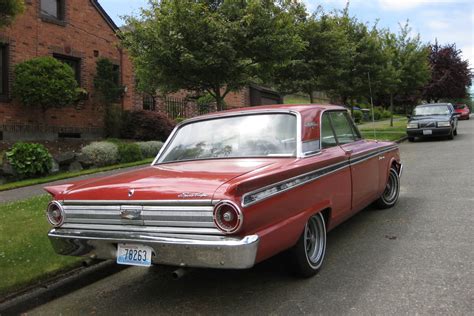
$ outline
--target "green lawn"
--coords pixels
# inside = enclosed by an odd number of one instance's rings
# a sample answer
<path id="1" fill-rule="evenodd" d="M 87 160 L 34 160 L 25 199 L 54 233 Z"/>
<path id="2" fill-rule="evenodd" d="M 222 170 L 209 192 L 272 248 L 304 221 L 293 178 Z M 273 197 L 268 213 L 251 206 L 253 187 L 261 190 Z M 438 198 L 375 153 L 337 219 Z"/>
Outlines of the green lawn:
<path id="1" fill-rule="evenodd" d="M 98 168 L 90 169 L 86 169 L 81 171 L 73 172 L 64 172 L 39 178 L 28 179 L 14 182 L 7 183 L 0 186 L 0 191 L 4 191 L 23 187 L 51 182 L 74 177 L 102 172 L 108 171 L 121 168 L 124 168 L 142 165 L 149 164 L 154 160 L 151 158 L 140 161 L 127 163 L 115 165 Z"/>
<path id="2" fill-rule="evenodd" d="M 53 250 L 47 237 L 47 233 L 50 228 L 45 216 L 45 210 L 50 198 L 48 195 L 44 195 L 17 202 L 0 204 L 0 269 L 1 273 L 0 282 L 0 296 L 47 277 L 54 273 L 80 264 L 81 259 L 75 257 L 59 256 Z"/>
<path id="3" fill-rule="evenodd" d="M 407 118 L 403 117 L 395 117 L 393 127 L 390 126 L 390 120 L 375 121 L 374 123 L 370 122 L 365 122 L 358 125 L 358 127 L 362 134 L 364 138 L 370 139 L 374 139 L 388 141 L 395 141 L 401 138 L 406 136 L 406 130 Z M 375 137 L 374 134 L 374 128 L 375 130 Z"/>

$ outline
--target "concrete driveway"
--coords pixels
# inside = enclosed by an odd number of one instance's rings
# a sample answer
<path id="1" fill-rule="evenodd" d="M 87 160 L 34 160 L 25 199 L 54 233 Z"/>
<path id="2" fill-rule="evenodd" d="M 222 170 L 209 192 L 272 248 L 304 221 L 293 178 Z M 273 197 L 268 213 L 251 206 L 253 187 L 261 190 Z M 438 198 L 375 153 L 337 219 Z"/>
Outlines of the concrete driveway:
<path id="1" fill-rule="evenodd" d="M 337 315 L 399 315 L 403 314 L 444 315 L 472 315 L 474 310 L 474 191 L 473 187 L 474 173 L 473 163 L 474 151 L 474 120 L 459 122 L 459 135 L 453 141 L 439 140 L 401 144 L 401 153 L 405 165 L 400 200 L 395 208 L 382 211 L 368 208 L 331 232 L 328 237 L 327 257 L 322 270 L 316 277 L 304 280 L 293 278 L 286 270 L 282 259 L 277 257 L 260 264 L 251 270 L 237 271 L 196 270 L 177 281 L 171 280 L 168 268 L 154 267 L 149 269 L 129 268 L 71 293 L 66 294 L 28 311 L 28 315 L 80 315 L 84 314 L 163 315 L 176 314 L 289 315 L 312 314 Z"/>

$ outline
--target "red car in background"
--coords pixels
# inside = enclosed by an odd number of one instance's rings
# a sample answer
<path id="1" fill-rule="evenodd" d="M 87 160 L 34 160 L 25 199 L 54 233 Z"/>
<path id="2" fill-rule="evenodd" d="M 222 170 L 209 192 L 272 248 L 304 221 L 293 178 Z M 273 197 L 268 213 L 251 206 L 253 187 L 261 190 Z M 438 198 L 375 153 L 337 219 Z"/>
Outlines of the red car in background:
<path id="1" fill-rule="evenodd" d="M 455 104 L 454 107 L 456 113 L 460 114 L 459 119 L 464 119 L 469 120 L 470 116 L 470 110 L 468 106 L 464 104 Z"/>

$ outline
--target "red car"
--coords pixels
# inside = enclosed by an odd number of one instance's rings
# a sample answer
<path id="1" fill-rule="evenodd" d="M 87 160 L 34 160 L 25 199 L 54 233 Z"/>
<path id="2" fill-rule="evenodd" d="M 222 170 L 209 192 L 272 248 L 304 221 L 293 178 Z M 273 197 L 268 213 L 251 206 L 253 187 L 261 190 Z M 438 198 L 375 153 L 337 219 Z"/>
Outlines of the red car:
<path id="1" fill-rule="evenodd" d="M 184 121 L 176 127 L 151 166 L 118 175 L 44 188 L 54 197 L 47 209 L 47 218 L 54 227 L 49 233 L 50 240 L 57 254 L 116 260 L 120 264 L 145 266 L 160 264 L 182 267 L 199 267 L 233 269 L 244 269 L 284 251 L 291 253 L 293 267 L 301 275 L 307 277 L 315 274 L 321 266 L 325 255 L 327 232 L 375 201 L 380 208 L 392 207 L 398 200 L 402 167 L 396 143 L 364 140 L 344 107 L 336 106 L 302 105 L 279 105 L 240 109 L 212 114 Z M 177 276 L 185 270 L 177 269 Z"/>
<path id="2" fill-rule="evenodd" d="M 464 104 L 457 104 L 455 105 L 454 106 L 455 112 L 459 114 L 459 119 L 464 119 L 469 120 L 470 118 L 470 110 L 468 106 Z"/>

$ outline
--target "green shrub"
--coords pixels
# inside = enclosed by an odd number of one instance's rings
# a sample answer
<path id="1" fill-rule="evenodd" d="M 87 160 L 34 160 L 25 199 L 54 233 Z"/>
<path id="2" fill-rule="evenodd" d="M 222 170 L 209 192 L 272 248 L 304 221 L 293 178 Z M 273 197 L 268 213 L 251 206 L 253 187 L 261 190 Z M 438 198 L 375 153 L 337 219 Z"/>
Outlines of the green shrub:
<path id="1" fill-rule="evenodd" d="M 139 145 L 135 143 L 127 143 L 123 142 L 118 144 L 118 148 L 119 162 L 121 163 L 125 163 L 138 161 L 143 160 L 143 156 L 140 149 Z"/>
<path id="2" fill-rule="evenodd" d="M 393 114 L 389 111 L 384 109 L 382 112 L 382 118 L 387 119 L 385 118 L 390 118 L 392 115 Z"/>
<path id="3" fill-rule="evenodd" d="M 163 143 L 158 141 L 149 141 L 147 142 L 138 142 L 136 143 L 139 147 L 142 154 L 143 158 L 151 158 L 156 156 L 163 145 Z"/>
<path id="4" fill-rule="evenodd" d="M 13 94 L 15 98 L 19 99 L 21 103 L 27 106 L 40 107 L 44 110 L 51 107 L 63 107 L 71 104 L 77 100 L 77 87 L 78 85 L 71 67 L 49 56 L 47 57 L 39 57 L 17 64 L 14 71 Z"/>
<path id="5" fill-rule="evenodd" d="M 354 110 L 354 120 L 356 123 L 360 123 L 361 122 L 363 118 L 363 114 L 362 111 L 358 110 Z"/>
<path id="6" fill-rule="evenodd" d="M 121 134 L 122 138 L 146 141 L 153 140 L 165 140 L 169 135 L 176 124 L 168 118 L 165 114 L 157 112 L 140 110 L 138 111 L 124 112 L 124 117 Z"/>
<path id="7" fill-rule="evenodd" d="M 205 114 L 210 112 L 216 102 L 215 98 L 213 97 L 209 94 L 204 94 L 204 95 L 198 98 L 196 102 L 198 107 L 199 114 Z"/>
<path id="8" fill-rule="evenodd" d="M 93 80 L 94 86 L 98 99 L 106 105 L 110 105 L 111 104 L 119 101 L 122 96 L 124 92 L 124 87 L 119 84 L 120 72 L 118 68 L 109 59 L 101 57 L 97 60 L 96 65 L 96 74 Z"/>
<path id="9" fill-rule="evenodd" d="M 52 157 L 46 148 L 40 144 L 19 142 L 13 145 L 12 149 L 6 152 L 6 156 L 9 162 L 17 174 L 21 177 L 32 177 L 46 174 L 52 169 Z"/>
<path id="10" fill-rule="evenodd" d="M 88 162 L 92 165 L 100 167 L 100 166 L 104 166 L 111 165 L 119 161 L 118 146 L 113 143 L 105 141 L 100 142 L 94 142 L 82 148 L 83 159 Z"/>
<path id="11" fill-rule="evenodd" d="M 373 112 L 374 116 L 374 120 L 380 120 L 382 117 L 382 112 L 380 108 L 375 107 L 373 111 L 375 112 Z"/>
<path id="12" fill-rule="evenodd" d="M 114 104 L 110 104 L 112 105 L 107 105 L 105 109 L 104 124 L 105 133 L 106 137 L 112 137 L 116 138 L 120 136 L 122 124 L 122 111 L 121 107 Z"/>

